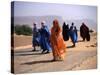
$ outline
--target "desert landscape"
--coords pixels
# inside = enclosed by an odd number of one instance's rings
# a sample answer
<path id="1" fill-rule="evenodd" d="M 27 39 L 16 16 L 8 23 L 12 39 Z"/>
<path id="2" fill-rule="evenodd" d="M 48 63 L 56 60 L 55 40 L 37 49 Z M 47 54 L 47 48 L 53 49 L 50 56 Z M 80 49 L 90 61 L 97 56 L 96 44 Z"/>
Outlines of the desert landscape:
<path id="1" fill-rule="evenodd" d="M 97 6 L 85 5 L 64 4 L 52 3 L 33 2 L 27 2 L 13 1 L 11 4 L 11 39 L 12 37 L 11 44 L 11 72 L 15 74 L 30 73 L 52 72 L 65 71 L 87 70 L 93 69 L 97 69 L 98 64 L 97 61 L 98 50 L 97 47 L 98 46 L 97 33 L 98 17 L 97 12 L 98 7 Z M 40 47 L 36 47 L 37 51 L 33 51 L 32 42 L 33 29 L 35 28 L 35 24 L 38 30 L 40 30 L 43 26 L 42 22 L 49 28 L 45 30 L 47 31 L 51 30 L 52 26 L 54 26 L 54 21 L 57 20 L 58 20 L 59 23 L 58 24 L 61 28 L 62 29 L 66 28 L 67 29 L 73 29 L 72 26 L 74 26 L 75 32 L 75 34 L 78 30 L 78 41 L 76 40 L 77 38 L 73 41 L 77 41 L 75 46 L 72 42 L 70 38 L 68 41 L 65 41 L 66 47 L 66 53 L 64 61 L 51 61 L 53 60 L 53 56 L 52 52 L 43 54 L 41 49 Z M 83 33 L 84 37 L 86 32 L 87 33 L 86 36 L 88 35 L 88 39 L 86 40 L 89 40 L 89 36 L 88 31 L 89 29 L 90 35 L 90 41 L 82 41 L 82 39 L 80 36 L 81 27 L 82 25 L 86 25 L 88 27 L 84 27 L 83 31 L 85 31 L 84 35 Z M 65 24 L 70 27 L 63 27 L 64 23 Z M 67 35 L 67 31 L 66 29 L 65 35 Z"/>
<path id="2" fill-rule="evenodd" d="M 37 51 L 31 51 L 33 50 L 32 45 L 32 36 L 26 36 L 22 35 L 18 36 L 19 35 L 14 35 L 14 73 L 18 74 L 19 73 L 29 73 L 46 72 L 50 72 L 61 71 L 78 70 L 79 70 L 96 69 L 97 67 L 97 32 L 90 33 L 91 39 L 91 40 L 87 42 L 87 41 L 82 42 L 82 37 L 81 39 L 80 35 L 78 31 L 78 42 L 76 43 L 76 47 L 72 48 L 70 47 L 72 44 L 71 40 L 65 42 L 67 47 L 66 50 L 66 56 L 64 61 L 58 61 L 52 62 L 53 56 L 52 57 L 52 52 L 48 54 L 44 54 L 40 53 L 43 51 L 38 47 L 37 46 Z"/>

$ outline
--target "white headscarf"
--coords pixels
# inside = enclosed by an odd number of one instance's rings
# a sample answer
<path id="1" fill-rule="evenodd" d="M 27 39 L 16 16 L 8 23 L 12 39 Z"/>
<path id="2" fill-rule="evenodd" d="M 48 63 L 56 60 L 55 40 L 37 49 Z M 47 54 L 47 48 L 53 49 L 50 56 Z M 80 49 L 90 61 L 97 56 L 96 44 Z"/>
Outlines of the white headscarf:
<path id="1" fill-rule="evenodd" d="M 43 21 L 41 23 L 45 24 L 47 22 Z"/>

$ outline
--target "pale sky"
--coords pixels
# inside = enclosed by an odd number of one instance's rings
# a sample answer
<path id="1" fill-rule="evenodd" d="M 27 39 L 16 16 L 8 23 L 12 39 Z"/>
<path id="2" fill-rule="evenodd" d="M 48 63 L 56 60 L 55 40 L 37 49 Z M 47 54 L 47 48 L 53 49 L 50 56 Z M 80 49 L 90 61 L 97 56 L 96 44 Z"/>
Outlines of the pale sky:
<path id="1" fill-rule="evenodd" d="M 77 19 L 90 19 L 96 22 L 97 22 L 97 7 L 96 6 L 92 6 L 78 5 L 74 5 L 62 4 L 44 3 L 29 2 L 15 2 L 14 9 L 14 16 L 39 16 L 52 15 L 61 16 L 64 20 Z"/>

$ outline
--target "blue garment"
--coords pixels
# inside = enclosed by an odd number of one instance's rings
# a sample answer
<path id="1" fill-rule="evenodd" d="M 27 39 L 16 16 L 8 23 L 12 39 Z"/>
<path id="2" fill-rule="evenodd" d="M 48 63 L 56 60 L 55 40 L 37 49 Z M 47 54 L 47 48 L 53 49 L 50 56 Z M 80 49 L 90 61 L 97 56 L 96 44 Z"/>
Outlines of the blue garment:
<path id="1" fill-rule="evenodd" d="M 76 35 L 76 43 L 78 40 L 78 36 L 77 29 L 75 30 L 74 31 Z"/>
<path id="2" fill-rule="evenodd" d="M 33 33 L 32 44 L 33 46 L 37 46 L 38 45 L 39 46 L 40 39 L 40 35 L 38 30 L 35 26 L 35 28 L 33 28 Z"/>
<path id="3" fill-rule="evenodd" d="M 51 51 L 50 38 L 50 33 L 47 27 L 48 26 L 43 26 L 40 30 L 41 37 L 40 40 L 40 44 L 42 49 L 44 50 L 48 50 L 50 52 Z"/>
<path id="4" fill-rule="evenodd" d="M 71 26 L 70 29 L 70 36 L 73 43 L 76 43 L 77 41 L 77 35 L 75 31 L 74 30 L 74 26 Z"/>
<path id="5" fill-rule="evenodd" d="M 74 31 L 70 31 L 70 35 L 72 42 L 76 43 L 77 41 L 77 37 L 75 32 Z"/>

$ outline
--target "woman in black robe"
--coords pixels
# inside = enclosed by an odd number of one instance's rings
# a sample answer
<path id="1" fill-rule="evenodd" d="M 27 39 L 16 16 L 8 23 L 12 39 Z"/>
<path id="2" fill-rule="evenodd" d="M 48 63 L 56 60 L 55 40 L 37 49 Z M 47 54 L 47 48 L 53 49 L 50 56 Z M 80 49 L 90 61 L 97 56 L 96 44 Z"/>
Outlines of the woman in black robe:
<path id="1" fill-rule="evenodd" d="M 69 25 L 68 24 L 66 25 L 65 21 L 63 24 L 62 30 L 63 29 L 62 33 L 64 41 L 68 41 L 69 39 Z"/>
<path id="2" fill-rule="evenodd" d="M 90 41 L 90 38 L 89 29 L 83 22 L 80 28 L 80 35 L 82 38 L 84 42 L 86 38 L 87 41 Z"/>

